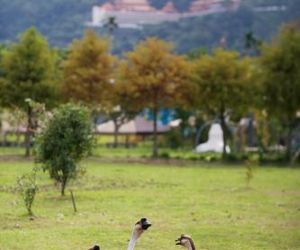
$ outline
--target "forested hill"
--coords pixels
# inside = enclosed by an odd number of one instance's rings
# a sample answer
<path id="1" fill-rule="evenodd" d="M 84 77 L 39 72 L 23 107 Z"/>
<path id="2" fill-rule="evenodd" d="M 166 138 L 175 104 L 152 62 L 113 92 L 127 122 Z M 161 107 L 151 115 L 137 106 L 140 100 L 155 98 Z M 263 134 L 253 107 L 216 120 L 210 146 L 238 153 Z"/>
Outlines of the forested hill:
<path id="1" fill-rule="evenodd" d="M 186 19 L 176 23 L 167 23 L 157 26 L 150 26 L 141 31 L 135 30 L 120 30 L 116 31 L 115 40 L 115 51 L 119 53 L 125 50 L 131 49 L 134 44 L 139 40 L 147 36 L 157 36 L 171 41 L 176 44 L 178 51 L 185 52 L 194 48 L 203 47 L 209 48 L 217 45 L 221 37 L 226 37 L 228 46 L 234 48 L 240 49 L 243 45 L 243 38 L 246 32 L 252 31 L 257 36 L 263 39 L 267 39 L 274 34 L 282 23 L 299 19 L 300 15 L 300 0 L 244 0 L 241 8 L 236 12 L 221 13 L 197 18 Z M 56 46 L 63 47 L 70 43 L 73 39 L 81 37 L 86 27 L 85 23 L 91 19 L 91 9 L 94 4 L 102 4 L 105 0 L 50 0 L 46 1 L 36 0 L 0 0 L 0 42 L 3 43 L 15 40 L 21 32 L 31 26 L 36 26 L 42 34 L 46 36 L 52 46 Z M 286 6 L 286 11 L 264 12 L 259 12 L 255 11 L 255 7 L 268 6 L 274 5 L 282 5 Z M 173 0 L 178 9 L 185 10 L 192 0 Z M 159 7 L 165 4 L 168 0 L 151 0 L 152 6 Z M 96 30 L 103 34 L 106 31 L 100 30 Z"/>

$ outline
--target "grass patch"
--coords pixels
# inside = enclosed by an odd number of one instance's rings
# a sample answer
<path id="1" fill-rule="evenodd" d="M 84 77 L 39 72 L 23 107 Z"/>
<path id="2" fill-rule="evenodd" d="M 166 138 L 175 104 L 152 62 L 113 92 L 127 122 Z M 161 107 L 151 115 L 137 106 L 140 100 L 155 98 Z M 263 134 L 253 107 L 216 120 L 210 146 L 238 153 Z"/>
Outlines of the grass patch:
<path id="1" fill-rule="evenodd" d="M 34 163 L 23 161 L 0 162 L 0 250 L 17 249 L 86 249 L 97 242 L 105 249 L 126 249 L 134 221 L 143 216 L 147 216 L 154 225 L 145 233 L 137 244 L 136 249 L 180 249 L 174 245 L 174 239 L 182 233 L 192 234 L 198 249 L 273 249 L 300 249 L 300 169 L 268 167 L 256 168 L 250 186 L 246 188 L 246 168 L 235 166 L 192 165 L 185 167 L 167 165 L 117 164 L 104 163 L 89 160 L 83 163 L 87 170 L 86 174 L 69 186 L 74 191 L 78 212 L 74 214 L 68 190 L 65 197 L 61 198 L 58 190 L 48 178 L 47 174 L 39 172 L 38 183 L 40 188 L 32 211 L 38 216 L 32 221 L 28 219 L 21 197 L 15 192 L 16 180 L 18 176 L 31 170 Z"/>

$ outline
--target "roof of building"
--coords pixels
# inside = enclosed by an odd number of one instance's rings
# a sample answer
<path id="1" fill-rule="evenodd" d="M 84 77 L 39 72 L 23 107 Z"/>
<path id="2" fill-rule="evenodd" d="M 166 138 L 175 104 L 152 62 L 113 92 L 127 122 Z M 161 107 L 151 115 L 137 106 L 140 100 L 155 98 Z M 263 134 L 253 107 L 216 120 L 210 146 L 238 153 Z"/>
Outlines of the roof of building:
<path id="1" fill-rule="evenodd" d="M 152 134 L 154 130 L 153 121 L 146 120 L 146 119 L 140 116 L 137 116 L 136 118 L 122 125 L 119 130 L 119 134 Z M 102 134 L 114 134 L 115 130 L 115 126 L 113 122 L 114 121 L 108 121 L 108 122 L 98 125 L 96 129 L 96 132 Z M 171 127 L 167 126 L 157 124 L 157 132 L 160 133 L 164 133 L 169 131 Z"/>
<path id="2" fill-rule="evenodd" d="M 174 13 L 178 12 L 178 11 L 175 6 L 173 2 L 169 1 L 170 2 L 167 2 L 165 6 L 160 10 L 167 13 Z"/>
<path id="3" fill-rule="evenodd" d="M 152 7 L 148 1 L 146 0 L 116 0 L 114 3 L 108 2 L 99 7 L 104 10 L 115 11 L 133 11 L 148 12 L 155 11 L 156 9 Z"/>

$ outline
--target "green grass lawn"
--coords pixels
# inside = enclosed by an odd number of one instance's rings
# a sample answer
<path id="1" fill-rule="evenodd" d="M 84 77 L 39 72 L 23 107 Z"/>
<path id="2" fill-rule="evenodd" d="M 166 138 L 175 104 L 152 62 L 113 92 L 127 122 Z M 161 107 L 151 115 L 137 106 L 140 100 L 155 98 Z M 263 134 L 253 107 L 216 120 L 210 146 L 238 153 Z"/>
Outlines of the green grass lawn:
<path id="1" fill-rule="evenodd" d="M 28 161 L 1 160 L 0 165 L 0 250 L 23 249 L 50 249 L 87 249 L 98 241 L 102 249 L 117 250 L 126 249 L 133 225 L 140 218 L 145 216 L 154 224 L 137 243 L 136 249 L 168 250 L 181 248 L 176 246 L 174 240 L 182 233 L 190 234 L 194 238 L 197 249 L 214 249 L 218 250 L 247 249 L 259 250 L 264 249 L 300 249 L 300 168 L 259 167 L 255 169 L 254 177 L 248 189 L 245 181 L 246 169 L 240 166 L 188 165 L 184 166 L 125 163 L 101 163 L 100 159 L 83 162 L 87 173 L 69 186 L 74 190 L 79 212 L 74 214 L 68 190 L 66 197 L 60 197 L 59 191 L 48 178 L 46 173 L 39 173 L 39 189 L 33 209 L 36 216 L 35 220 L 29 220 L 22 200 L 15 191 L 17 177 L 31 169 L 34 165 Z"/>
<path id="2" fill-rule="evenodd" d="M 108 158 L 122 158 L 120 159 L 127 158 L 150 158 L 152 155 L 152 147 L 151 143 L 146 145 L 142 145 L 132 148 L 119 147 L 117 148 L 109 148 L 103 145 L 94 147 L 91 153 L 94 156 Z M 199 157 L 199 154 L 193 152 L 192 148 L 184 149 L 175 149 L 165 148 L 161 147 L 159 151 L 160 155 L 168 155 L 168 157 L 173 158 L 189 159 L 192 157 Z M 0 147 L 0 156 L 23 156 L 25 153 L 25 147 Z M 220 154 L 209 153 L 209 155 L 216 155 L 217 158 L 220 158 Z"/>

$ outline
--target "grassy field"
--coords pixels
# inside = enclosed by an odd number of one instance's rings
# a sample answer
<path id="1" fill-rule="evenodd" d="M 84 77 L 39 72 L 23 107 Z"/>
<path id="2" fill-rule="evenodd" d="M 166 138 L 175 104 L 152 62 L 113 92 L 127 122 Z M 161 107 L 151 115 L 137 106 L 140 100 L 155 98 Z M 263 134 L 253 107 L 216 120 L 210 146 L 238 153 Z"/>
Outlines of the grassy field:
<path id="1" fill-rule="evenodd" d="M 129 163 L 103 163 L 97 159 L 84 162 L 86 174 L 68 186 L 74 190 L 79 212 L 74 214 L 68 191 L 66 197 L 60 197 L 59 191 L 48 178 L 46 173 L 39 173 L 39 189 L 33 209 L 36 216 L 35 220 L 29 220 L 21 199 L 15 190 L 17 177 L 33 168 L 32 162 L 19 160 L 1 160 L 0 165 L 0 250 L 23 249 L 63 249 L 87 249 L 98 241 L 102 249 L 118 250 L 126 249 L 133 225 L 142 215 L 148 218 L 154 224 L 142 237 L 136 245 L 136 249 L 168 250 L 181 248 L 174 245 L 174 240 L 182 233 L 191 234 L 195 241 L 197 249 L 246 249 L 258 250 L 263 249 L 300 249 L 300 168 L 259 167 L 255 169 L 254 178 L 247 189 L 245 180 L 246 172 L 245 167 L 237 166 L 191 165 L 182 166 Z"/>

